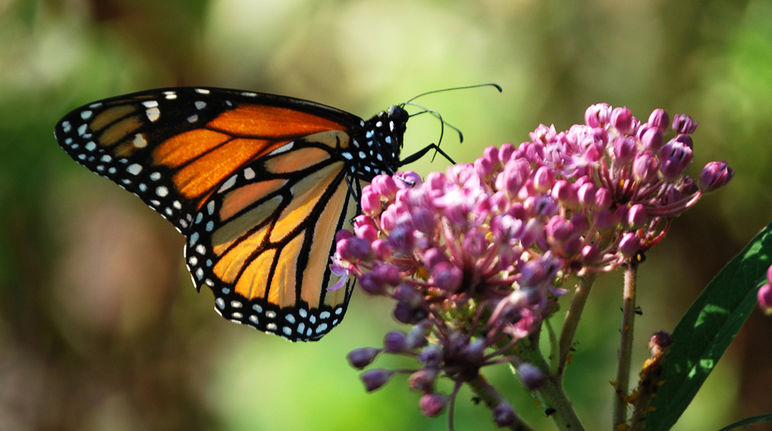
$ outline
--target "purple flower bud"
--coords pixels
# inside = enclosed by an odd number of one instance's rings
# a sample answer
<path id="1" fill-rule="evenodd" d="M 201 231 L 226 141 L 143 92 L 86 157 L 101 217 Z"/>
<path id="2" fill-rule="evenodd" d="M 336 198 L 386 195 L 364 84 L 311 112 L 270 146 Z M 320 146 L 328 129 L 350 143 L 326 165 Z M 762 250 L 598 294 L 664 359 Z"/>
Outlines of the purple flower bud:
<path id="1" fill-rule="evenodd" d="M 423 415 L 429 417 L 434 417 L 440 414 L 444 409 L 448 401 L 448 397 L 442 394 L 428 393 L 422 396 L 419 402 L 419 406 Z"/>
<path id="2" fill-rule="evenodd" d="M 437 375 L 437 370 L 430 368 L 426 368 L 413 372 L 408 379 L 409 388 L 412 390 L 426 393 L 430 393 L 434 391 L 434 385 Z"/>
<path id="3" fill-rule="evenodd" d="M 531 260 L 524 264 L 521 270 L 521 277 L 519 281 L 519 284 L 524 287 L 536 286 L 545 280 L 549 274 L 542 261 L 538 260 Z"/>
<path id="4" fill-rule="evenodd" d="M 668 127 L 670 121 L 669 116 L 665 110 L 660 108 L 656 108 L 658 109 L 653 110 L 648 119 L 648 124 L 663 131 Z"/>
<path id="5" fill-rule="evenodd" d="M 413 324 L 417 323 L 426 317 L 427 313 L 422 307 L 415 306 L 407 301 L 401 300 L 397 302 L 392 315 L 398 322 L 406 324 Z"/>
<path id="6" fill-rule="evenodd" d="M 423 261 L 426 268 L 431 269 L 437 264 L 441 262 L 445 262 L 449 261 L 443 251 L 437 248 L 430 248 L 423 253 Z"/>
<path id="7" fill-rule="evenodd" d="M 608 104 L 604 103 L 600 103 L 589 106 L 585 113 L 585 123 L 589 126 L 593 128 L 599 127 L 603 127 L 609 120 L 611 112 L 611 108 Z"/>
<path id="8" fill-rule="evenodd" d="M 692 117 L 686 114 L 677 114 L 674 116 L 672 128 L 678 133 L 685 134 L 691 134 L 697 129 L 698 123 L 693 121 Z"/>
<path id="9" fill-rule="evenodd" d="M 377 175 L 372 181 L 370 186 L 373 192 L 380 196 L 387 198 L 392 198 L 396 193 L 398 187 L 395 181 L 391 176 L 387 175 Z"/>
<path id="10" fill-rule="evenodd" d="M 422 350 L 419 354 L 418 359 L 427 367 L 431 368 L 435 368 L 439 366 L 443 358 L 443 350 L 441 346 L 437 344 L 431 344 Z"/>
<path id="11" fill-rule="evenodd" d="M 595 192 L 595 200 L 594 204 L 596 208 L 602 209 L 606 209 L 610 207 L 612 202 L 612 193 L 608 188 L 602 187 Z"/>
<path id="12" fill-rule="evenodd" d="M 594 184 L 590 183 L 585 183 L 578 188 L 577 194 L 578 202 L 582 205 L 588 207 L 593 206 L 595 202 L 595 198 L 596 188 Z"/>
<path id="13" fill-rule="evenodd" d="M 517 365 L 517 373 L 520 379 L 528 390 L 535 390 L 542 386 L 546 382 L 547 376 L 537 367 L 529 363 L 525 362 Z"/>
<path id="14" fill-rule="evenodd" d="M 373 241 L 372 245 L 371 245 L 374 252 L 376 258 L 383 261 L 384 260 L 391 256 L 392 252 L 391 248 L 388 245 L 386 241 L 378 239 L 378 240 Z"/>
<path id="15" fill-rule="evenodd" d="M 411 285 L 406 283 L 401 283 L 394 289 L 393 296 L 397 301 L 404 301 L 413 307 L 418 307 L 422 305 L 424 301 L 423 295 L 421 293 L 418 289 Z"/>
<path id="16" fill-rule="evenodd" d="M 375 369 L 366 371 L 360 375 L 360 377 L 364 384 L 367 392 L 371 392 L 379 388 L 385 384 L 393 374 L 394 372 L 389 370 L 379 369 Z"/>
<path id="17" fill-rule="evenodd" d="M 619 136 L 614 140 L 613 147 L 613 151 L 617 162 L 622 163 L 626 163 L 633 160 L 637 150 L 637 142 L 633 137 L 625 136 Z"/>
<path id="18" fill-rule="evenodd" d="M 342 260 L 350 262 L 361 260 L 369 260 L 372 256 L 372 251 L 370 243 L 366 240 L 355 237 L 352 237 L 344 239 L 337 242 L 336 246 L 338 254 Z"/>
<path id="19" fill-rule="evenodd" d="M 627 232 L 623 234 L 621 239 L 619 243 L 619 249 L 623 256 L 627 257 L 631 257 L 635 255 L 641 248 L 641 242 L 633 232 Z"/>
<path id="20" fill-rule="evenodd" d="M 637 182 L 648 183 L 655 179 L 657 175 L 658 163 L 653 154 L 647 151 L 648 152 L 643 152 L 636 155 L 633 165 L 633 174 Z"/>
<path id="21" fill-rule="evenodd" d="M 364 273 L 358 277 L 359 284 L 361 289 L 367 293 L 373 295 L 380 295 L 385 293 L 385 285 L 382 279 L 374 273 L 368 272 Z"/>
<path id="22" fill-rule="evenodd" d="M 661 148 L 663 144 L 663 134 L 662 130 L 652 126 L 644 126 L 639 132 L 641 142 L 644 150 L 655 152 Z"/>
<path id="23" fill-rule="evenodd" d="M 635 228 L 641 227 L 648 219 L 646 212 L 642 204 L 633 204 L 629 209 L 627 215 L 627 222 L 630 227 Z"/>
<path id="24" fill-rule="evenodd" d="M 514 410 L 508 403 L 502 402 L 493 409 L 492 413 L 494 421 L 498 427 L 502 428 L 509 427 L 514 424 L 516 418 Z"/>
<path id="25" fill-rule="evenodd" d="M 412 188 L 421 184 L 422 180 L 420 176 L 416 172 L 410 171 L 404 172 L 399 172 L 394 175 L 399 179 L 395 182 L 398 188 L 403 189 Z"/>
<path id="26" fill-rule="evenodd" d="M 534 185 L 535 189 L 541 193 L 545 193 L 553 186 L 555 178 L 553 173 L 551 169 L 545 166 L 539 167 L 534 175 Z"/>
<path id="27" fill-rule="evenodd" d="M 440 262 L 432 267 L 431 276 L 432 281 L 435 286 L 443 290 L 450 292 L 455 292 L 461 285 L 463 278 L 463 271 L 456 266 L 448 262 Z"/>
<path id="28" fill-rule="evenodd" d="M 665 178 L 672 181 L 678 177 L 688 165 L 692 158 L 692 150 L 689 144 L 690 138 L 687 142 L 688 135 L 680 135 L 671 140 L 661 148 L 659 154 L 662 161 L 660 166 L 660 170 Z"/>
<path id="29" fill-rule="evenodd" d="M 427 234 L 431 234 L 434 230 L 436 224 L 435 223 L 434 213 L 430 210 L 424 207 L 420 207 L 415 209 L 412 214 L 413 223 L 416 229 L 421 232 Z"/>
<path id="30" fill-rule="evenodd" d="M 552 189 L 552 196 L 558 201 L 563 204 L 571 205 L 577 202 L 576 189 L 572 184 L 565 180 L 558 180 L 554 185 Z"/>
<path id="31" fill-rule="evenodd" d="M 372 363 L 375 358 L 380 352 L 382 350 L 372 347 L 366 347 L 364 348 L 358 348 L 350 352 L 347 356 L 350 365 L 357 369 L 361 369 L 367 366 Z"/>
<path id="32" fill-rule="evenodd" d="M 610 209 L 602 209 L 595 214 L 595 226 L 600 230 L 605 230 L 610 228 L 616 224 L 616 219 L 614 215 Z"/>
<path id="33" fill-rule="evenodd" d="M 465 235 L 463 242 L 463 249 L 466 255 L 476 258 L 484 254 L 487 249 L 487 243 L 483 234 L 477 230 L 472 230 Z"/>
<path id="34" fill-rule="evenodd" d="M 400 331 L 390 331 L 385 335 L 384 342 L 384 351 L 391 353 L 400 353 L 406 350 L 406 337 L 404 333 Z"/>
<path id="35" fill-rule="evenodd" d="M 515 146 L 510 143 L 504 143 L 499 149 L 498 157 L 501 163 L 505 165 L 510 159 L 515 151 Z"/>
<path id="36" fill-rule="evenodd" d="M 411 253 L 415 244 L 414 235 L 414 231 L 411 226 L 404 224 L 398 224 L 390 232 L 388 236 L 388 243 L 394 250 L 406 253 Z"/>
<path id="37" fill-rule="evenodd" d="M 759 306 L 763 312 L 767 315 L 772 315 L 772 284 L 766 283 L 760 287 L 757 293 L 757 297 Z"/>
<path id="38" fill-rule="evenodd" d="M 335 239 L 336 243 L 342 240 L 350 238 L 353 236 L 353 232 L 343 229 L 336 232 L 336 234 Z"/>
<path id="39" fill-rule="evenodd" d="M 430 321 L 424 320 L 415 325 L 408 333 L 406 337 L 406 345 L 408 349 L 415 349 L 426 346 L 428 342 L 427 337 L 431 330 L 432 325 Z"/>
<path id="40" fill-rule="evenodd" d="M 618 130 L 623 134 L 629 133 L 632 129 L 633 121 L 633 117 L 630 111 L 627 107 L 618 107 L 614 108 L 611 114 L 611 124 Z"/>
<path id="41" fill-rule="evenodd" d="M 376 228 L 371 224 L 361 224 L 354 227 L 354 231 L 357 237 L 361 238 L 371 243 L 372 242 L 378 239 L 378 232 Z"/>
<path id="42" fill-rule="evenodd" d="M 489 161 L 491 160 L 482 157 L 475 160 L 473 164 L 476 174 L 482 178 L 486 177 L 492 173 L 494 169 L 494 165 Z"/>
<path id="43" fill-rule="evenodd" d="M 373 273 L 375 274 L 385 283 L 392 285 L 397 285 L 402 281 L 402 277 L 399 268 L 393 265 L 389 264 L 380 264 L 375 267 Z"/>
<path id="44" fill-rule="evenodd" d="M 492 166 L 496 166 L 500 164 L 499 153 L 499 149 L 494 146 L 489 146 L 484 149 L 482 158 L 486 159 L 488 163 Z"/>
<path id="45" fill-rule="evenodd" d="M 725 185 L 730 181 L 733 176 L 733 171 L 725 161 L 713 161 L 706 164 L 699 177 L 700 187 L 704 192 L 709 192 Z"/>
<path id="46" fill-rule="evenodd" d="M 380 195 L 376 193 L 369 187 L 365 187 L 362 191 L 361 200 L 361 206 L 363 213 L 368 214 L 375 214 L 381 211 L 381 204 Z"/>
<path id="47" fill-rule="evenodd" d="M 482 363 L 484 355 L 484 351 L 486 346 L 484 340 L 480 338 L 474 338 L 467 344 L 463 348 L 461 352 L 461 356 L 466 363 L 470 364 L 475 367 L 479 367 Z"/>
<path id="48" fill-rule="evenodd" d="M 570 221 L 573 227 L 575 233 L 580 232 L 586 232 L 589 228 L 589 221 L 585 215 L 578 213 L 572 216 Z"/>

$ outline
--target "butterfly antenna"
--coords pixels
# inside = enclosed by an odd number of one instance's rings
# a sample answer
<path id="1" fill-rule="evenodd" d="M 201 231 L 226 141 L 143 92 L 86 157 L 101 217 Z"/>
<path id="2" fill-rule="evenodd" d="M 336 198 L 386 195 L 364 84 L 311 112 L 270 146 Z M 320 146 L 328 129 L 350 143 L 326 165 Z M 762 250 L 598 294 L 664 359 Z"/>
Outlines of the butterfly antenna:
<path id="1" fill-rule="evenodd" d="M 444 129 L 446 125 L 457 133 L 459 137 L 459 142 L 463 142 L 463 134 L 460 129 L 444 120 L 441 114 L 436 111 L 415 103 L 413 102 L 406 102 L 406 105 L 416 106 L 422 110 L 412 114 L 410 114 L 410 117 L 426 113 L 428 113 L 434 116 L 439 120 L 441 127 L 440 136 L 437 142 L 436 147 L 436 151 L 432 158 L 432 162 L 434 161 L 438 152 L 440 152 L 439 147 L 441 143 L 444 136 Z"/>
<path id="2" fill-rule="evenodd" d="M 409 104 L 414 100 L 427 95 L 444 92 L 485 87 L 492 87 L 498 90 L 500 94 L 503 90 L 501 86 L 495 83 L 490 82 L 488 83 L 484 83 L 465 86 L 452 87 L 440 89 L 432 90 L 419 94 L 407 100 L 404 104 Z"/>

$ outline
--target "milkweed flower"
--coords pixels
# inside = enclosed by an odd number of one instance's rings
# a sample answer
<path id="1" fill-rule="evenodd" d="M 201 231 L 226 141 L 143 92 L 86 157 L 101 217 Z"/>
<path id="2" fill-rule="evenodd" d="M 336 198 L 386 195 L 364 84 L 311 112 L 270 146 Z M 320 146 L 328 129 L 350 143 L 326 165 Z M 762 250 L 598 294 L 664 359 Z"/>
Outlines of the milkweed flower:
<path id="1" fill-rule="evenodd" d="M 503 362 L 520 364 L 529 386 L 538 387 L 538 368 L 516 357 L 514 345 L 538 331 L 543 321 L 556 311 L 558 298 L 567 292 L 560 286 L 567 276 L 612 270 L 654 246 L 665 234 L 671 219 L 696 203 L 703 194 L 725 185 L 733 175 L 726 162 L 711 162 L 702 170 L 698 183 L 684 173 L 692 160 L 694 143 L 690 135 L 698 125 L 686 114 L 677 114 L 673 121 L 674 136 L 669 137 L 670 116 L 662 109 L 654 110 L 645 123 L 635 118 L 628 109 L 596 103 L 585 111 L 585 122 L 558 133 L 554 126 L 539 125 L 525 143 L 486 148 L 474 163 L 452 165 L 443 173 L 430 173 L 424 180 L 412 172 L 376 176 L 361 192 L 362 214 L 355 218 L 353 232 L 339 231 L 333 271 L 356 276 L 364 292 L 394 299 L 394 319 L 414 327 L 407 333 L 389 333 L 378 352 L 414 357 L 420 365 L 410 371 L 410 388 L 434 395 L 436 378 L 447 377 L 456 383 L 449 404 L 460 385 L 478 377 L 481 367 Z M 445 405 L 443 397 L 422 397 L 421 410 L 428 415 L 436 415 Z M 366 364 L 375 359 L 371 350 L 355 354 L 356 364 Z M 370 391 L 373 386 L 368 373 L 362 377 Z"/>

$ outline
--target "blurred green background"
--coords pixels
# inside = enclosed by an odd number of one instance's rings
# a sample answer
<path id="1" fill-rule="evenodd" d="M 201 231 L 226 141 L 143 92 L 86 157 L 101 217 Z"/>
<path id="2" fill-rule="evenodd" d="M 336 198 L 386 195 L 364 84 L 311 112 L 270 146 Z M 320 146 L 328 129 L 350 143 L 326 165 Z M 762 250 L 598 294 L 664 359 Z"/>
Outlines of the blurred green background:
<path id="1" fill-rule="evenodd" d="M 504 93 L 483 89 L 434 95 L 419 100 L 465 132 L 463 145 L 448 133 L 442 147 L 460 161 L 473 161 L 485 146 L 525 140 L 538 123 L 554 123 L 559 130 L 582 121 L 585 107 L 600 101 L 627 106 L 642 119 L 655 107 L 691 114 L 700 123 L 695 138 L 694 176 L 708 160 L 727 159 L 737 174 L 728 187 L 709 195 L 675 222 L 667 239 L 651 252 L 641 270 L 635 363 L 638 368 L 646 355 L 645 343 L 653 331 L 672 328 L 703 286 L 772 216 L 772 1 L 608 1 L 573 2 L 524 0 L 437 1 L 185 0 L 0 0 L 0 430 L 137 430 L 214 429 L 237 430 L 445 430 L 447 420 L 422 418 L 417 409 L 418 398 L 399 377 L 375 394 L 367 394 L 343 356 L 355 346 L 380 345 L 382 334 L 395 326 L 387 304 L 356 294 L 344 323 L 319 343 L 296 344 L 224 321 L 213 312 L 211 292 L 196 294 L 183 265 L 181 236 L 134 197 L 72 162 L 51 137 L 54 123 L 69 110 L 93 100 L 154 87 L 186 85 L 219 86 L 285 94 L 333 105 L 365 117 L 426 90 L 490 81 L 503 85 Z M 772 410 L 772 322 L 756 310 L 676 428 L 680 430 L 715 429 L 740 418 Z M 567 389 L 588 429 L 608 429 L 621 298 L 621 273 L 600 276 L 577 336 L 577 350 L 566 379 Z M 501 366 L 487 374 L 511 399 L 519 413 L 538 429 L 553 429 L 543 410 Z M 472 402 L 470 393 L 462 391 L 456 406 L 457 429 L 494 429 L 488 411 Z M 438 139 L 439 123 L 427 115 L 410 121 L 403 155 Z M 445 161 L 426 158 L 411 167 L 422 173 L 445 168 Z"/>

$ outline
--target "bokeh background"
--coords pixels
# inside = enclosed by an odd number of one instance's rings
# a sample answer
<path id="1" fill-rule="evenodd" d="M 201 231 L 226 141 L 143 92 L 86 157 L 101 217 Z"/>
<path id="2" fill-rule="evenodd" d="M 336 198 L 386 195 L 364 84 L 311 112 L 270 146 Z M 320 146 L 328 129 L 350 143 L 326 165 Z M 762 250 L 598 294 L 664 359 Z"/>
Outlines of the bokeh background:
<path id="1" fill-rule="evenodd" d="M 380 345 L 382 334 L 395 326 L 387 304 L 356 294 L 344 323 L 319 343 L 296 344 L 224 321 L 213 312 L 211 292 L 196 294 L 183 265 L 181 236 L 137 199 L 72 162 L 52 138 L 53 124 L 69 110 L 97 99 L 153 87 L 188 85 L 222 86 L 297 96 L 336 106 L 365 117 L 426 90 L 491 81 L 505 87 L 502 95 L 489 88 L 432 95 L 419 100 L 465 132 L 463 144 L 447 133 L 442 147 L 460 161 L 472 161 L 486 146 L 520 142 L 540 123 L 554 123 L 559 130 L 582 121 L 585 107 L 600 101 L 627 106 L 641 119 L 656 107 L 692 114 L 700 124 L 695 136 L 694 176 L 708 160 L 727 159 L 737 174 L 728 187 L 709 195 L 675 222 L 667 239 L 651 252 L 641 270 L 639 299 L 643 314 L 637 321 L 636 367 L 643 362 L 647 337 L 655 330 L 670 330 L 705 284 L 772 216 L 772 1 L 570 1 L 540 0 L 422 1 L 203 0 L 0 0 L 0 430 L 140 430 L 213 429 L 236 430 L 445 430 L 446 420 L 420 417 L 417 398 L 399 377 L 377 393 L 367 394 L 343 356 L 355 346 Z M 756 310 L 675 429 L 716 429 L 738 419 L 772 410 L 772 324 Z M 621 298 L 621 273 L 600 276 L 577 336 L 577 351 L 566 378 L 567 389 L 588 429 L 608 429 Z M 553 429 L 544 413 L 503 367 L 489 370 L 488 377 L 506 392 L 520 414 L 538 429 Z M 473 403 L 469 392 L 461 392 L 456 408 L 457 429 L 494 429 L 487 410 Z M 410 121 L 404 155 L 438 139 L 439 122 L 422 115 Z M 411 167 L 421 173 L 444 169 L 446 162 L 427 158 Z"/>

